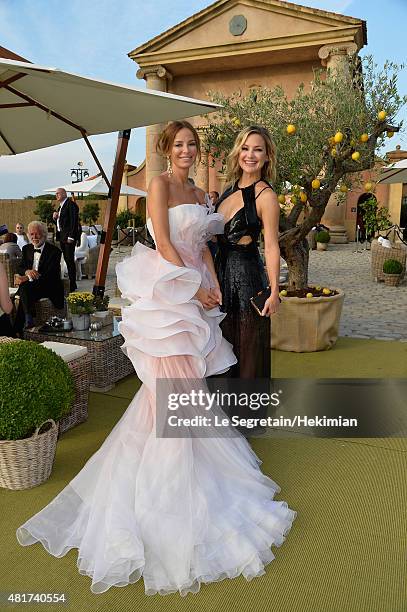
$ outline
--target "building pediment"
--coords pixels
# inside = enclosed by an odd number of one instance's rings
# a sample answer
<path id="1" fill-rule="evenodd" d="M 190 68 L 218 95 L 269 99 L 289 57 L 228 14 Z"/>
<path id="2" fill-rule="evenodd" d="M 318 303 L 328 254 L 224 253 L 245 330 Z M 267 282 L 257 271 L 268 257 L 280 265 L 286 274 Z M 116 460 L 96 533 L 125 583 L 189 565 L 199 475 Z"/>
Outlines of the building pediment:
<path id="1" fill-rule="evenodd" d="M 293 49 L 303 49 L 305 60 L 317 55 L 317 49 L 326 44 L 356 43 L 358 50 L 366 43 L 366 33 L 365 22 L 358 19 L 277 0 L 220 0 L 130 52 L 129 56 L 142 67 L 154 64 L 165 65 L 172 73 L 185 72 L 185 65 L 190 63 L 215 66 L 218 61 L 219 70 L 227 66 L 227 57 L 242 56 L 243 64 L 245 55 L 258 54 L 258 60 L 270 61 L 272 52 L 275 52 L 275 61 L 281 61 L 281 52 L 294 59 Z"/>

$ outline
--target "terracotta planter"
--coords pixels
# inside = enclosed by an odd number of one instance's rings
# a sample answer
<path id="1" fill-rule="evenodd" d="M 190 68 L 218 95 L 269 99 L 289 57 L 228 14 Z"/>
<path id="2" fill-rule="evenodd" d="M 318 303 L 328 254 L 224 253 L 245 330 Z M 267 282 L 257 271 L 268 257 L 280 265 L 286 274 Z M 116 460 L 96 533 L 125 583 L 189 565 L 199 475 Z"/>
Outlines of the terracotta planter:
<path id="1" fill-rule="evenodd" d="M 336 343 L 338 336 L 340 319 L 344 298 L 344 292 L 339 289 L 335 289 L 339 294 L 328 297 L 303 298 L 293 297 L 282 297 L 278 313 L 272 316 L 271 333 L 271 347 L 278 350 L 296 352 L 312 352 L 330 349 Z"/>
<path id="2" fill-rule="evenodd" d="M 325 251 L 327 250 L 328 244 L 326 243 L 317 242 L 316 244 L 317 246 L 317 251 Z"/>

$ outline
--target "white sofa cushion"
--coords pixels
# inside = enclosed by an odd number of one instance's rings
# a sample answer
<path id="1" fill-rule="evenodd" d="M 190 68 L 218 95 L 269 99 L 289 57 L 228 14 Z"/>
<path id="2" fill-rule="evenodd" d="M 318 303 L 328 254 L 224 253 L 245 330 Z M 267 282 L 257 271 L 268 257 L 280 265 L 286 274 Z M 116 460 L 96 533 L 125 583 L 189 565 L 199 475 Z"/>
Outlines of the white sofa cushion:
<path id="1" fill-rule="evenodd" d="M 41 343 L 42 345 L 58 354 L 65 362 L 69 362 L 73 360 L 84 356 L 88 352 L 86 347 L 65 343 L 56 342 L 50 341 L 46 341 Z"/>

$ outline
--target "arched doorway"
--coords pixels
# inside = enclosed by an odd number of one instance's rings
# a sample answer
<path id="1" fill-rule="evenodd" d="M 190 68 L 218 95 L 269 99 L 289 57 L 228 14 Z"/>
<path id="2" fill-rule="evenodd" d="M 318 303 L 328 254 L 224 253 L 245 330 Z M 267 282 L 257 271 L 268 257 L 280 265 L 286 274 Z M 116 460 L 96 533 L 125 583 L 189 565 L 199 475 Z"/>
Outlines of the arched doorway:
<path id="1" fill-rule="evenodd" d="M 376 209 L 378 205 L 376 197 L 373 193 L 367 192 L 369 193 L 363 193 L 359 198 L 357 204 L 356 230 L 357 237 L 359 242 L 364 242 L 366 239 L 370 241 L 373 235 L 367 235 L 366 225 L 365 220 L 365 214 L 364 205 L 367 201 L 372 200 L 375 202 Z"/>

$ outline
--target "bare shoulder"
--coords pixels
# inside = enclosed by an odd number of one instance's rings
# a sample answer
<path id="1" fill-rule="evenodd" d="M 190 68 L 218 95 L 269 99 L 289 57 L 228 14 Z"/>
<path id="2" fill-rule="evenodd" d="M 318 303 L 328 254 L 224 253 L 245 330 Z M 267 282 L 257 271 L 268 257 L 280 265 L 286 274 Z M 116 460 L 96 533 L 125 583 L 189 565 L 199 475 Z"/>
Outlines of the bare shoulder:
<path id="1" fill-rule="evenodd" d="M 264 204 L 273 203 L 278 203 L 277 196 L 272 186 L 268 183 L 264 181 L 259 181 L 255 187 L 256 200 L 260 203 Z"/>
<path id="2" fill-rule="evenodd" d="M 167 174 L 159 174 L 161 175 L 154 176 L 151 180 L 148 187 L 148 191 L 155 190 L 164 190 L 162 189 L 168 190 L 169 186 L 168 178 Z"/>

